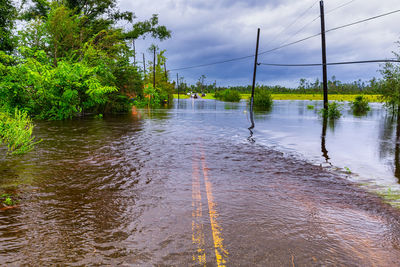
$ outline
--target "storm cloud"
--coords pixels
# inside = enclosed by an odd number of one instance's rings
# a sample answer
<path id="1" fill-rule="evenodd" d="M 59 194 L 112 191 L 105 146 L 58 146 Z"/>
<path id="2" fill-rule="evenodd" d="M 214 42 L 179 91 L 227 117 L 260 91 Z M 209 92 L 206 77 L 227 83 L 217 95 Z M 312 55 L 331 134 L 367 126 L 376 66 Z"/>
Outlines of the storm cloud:
<path id="1" fill-rule="evenodd" d="M 133 11 L 140 20 L 147 19 L 153 14 L 159 14 L 160 24 L 165 25 L 172 31 L 172 38 L 162 42 L 149 38 L 137 40 L 136 47 L 140 60 L 143 52 L 149 58 L 148 48 L 151 43 L 155 43 L 162 49 L 166 49 L 168 69 L 174 69 L 226 60 L 255 54 L 256 29 L 261 27 L 260 52 L 316 34 L 320 32 L 319 1 L 312 0 L 304 1 L 288 0 L 284 1 L 270 0 L 263 1 L 255 0 L 204 0 L 198 1 L 176 0 L 138 0 L 134 1 L 120 0 L 120 9 Z M 392 51 L 399 51 L 400 49 L 395 42 L 400 38 L 400 12 L 385 17 L 327 33 L 327 62 L 392 58 Z M 379 1 L 375 0 L 330 0 L 325 2 L 326 20 L 326 28 L 330 29 L 349 23 L 395 10 L 400 8 L 400 2 L 396 0 Z M 247 59 L 211 66 L 170 72 L 171 77 L 175 77 L 177 71 L 188 83 L 193 83 L 203 74 L 207 77 L 206 82 L 211 83 L 216 81 L 218 85 L 246 85 L 251 83 L 254 58 Z M 321 63 L 321 45 L 320 36 L 260 56 L 259 62 L 277 63 Z M 298 68 L 284 68 L 260 66 L 257 73 L 257 82 L 261 84 L 295 86 L 300 78 L 314 79 L 322 77 L 320 67 Z M 379 64 L 368 64 L 328 67 L 329 78 L 334 75 L 341 81 L 367 80 L 378 76 Z M 341 8 L 335 9 L 345 3 L 350 3 Z"/>

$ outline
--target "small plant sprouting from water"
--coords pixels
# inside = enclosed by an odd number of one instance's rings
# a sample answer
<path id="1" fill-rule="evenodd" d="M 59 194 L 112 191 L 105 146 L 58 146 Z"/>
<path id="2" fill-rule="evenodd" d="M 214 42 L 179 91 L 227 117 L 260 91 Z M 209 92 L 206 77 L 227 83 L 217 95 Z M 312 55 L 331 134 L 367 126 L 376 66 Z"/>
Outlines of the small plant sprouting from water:
<path id="1" fill-rule="evenodd" d="M 12 195 L 5 193 L 1 195 L 0 194 L 0 199 L 2 204 L 5 206 L 14 206 L 17 202 L 17 201 L 12 199 L 15 198 Z"/>
<path id="2" fill-rule="evenodd" d="M 323 109 L 319 111 L 319 114 L 323 116 L 332 120 L 339 119 L 342 115 L 341 111 L 342 109 L 342 105 L 335 101 L 334 102 L 328 103 L 328 109 Z"/>
<path id="3" fill-rule="evenodd" d="M 345 166 L 344 168 L 347 174 L 351 174 L 352 173 L 350 169 L 349 168 Z"/>
<path id="4" fill-rule="evenodd" d="M 355 115 L 365 115 L 370 109 L 370 107 L 368 101 L 364 96 L 360 95 L 361 96 L 357 96 L 354 101 L 350 103 L 350 106 L 352 110 Z"/>
<path id="5" fill-rule="evenodd" d="M 8 153 L 13 155 L 18 154 L 23 154 L 28 152 L 32 150 L 34 146 L 42 141 L 35 141 L 35 137 L 32 136 L 34 126 L 32 121 L 26 112 L 19 111 L 16 108 L 13 114 L 8 113 L 0 110 L 0 144 L 4 144 L 7 145 Z"/>
<path id="6" fill-rule="evenodd" d="M 312 105 L 307 105 L 307 109 L 310 110 L 314 110 L 314 106 Z"/>
<path id="7" fill-rule="evenodd" d="M 98 119 L 102 119 L 103 118 L 103 114 L 100 113 L 100 114 L 95 115 L 95 118 Z"/>

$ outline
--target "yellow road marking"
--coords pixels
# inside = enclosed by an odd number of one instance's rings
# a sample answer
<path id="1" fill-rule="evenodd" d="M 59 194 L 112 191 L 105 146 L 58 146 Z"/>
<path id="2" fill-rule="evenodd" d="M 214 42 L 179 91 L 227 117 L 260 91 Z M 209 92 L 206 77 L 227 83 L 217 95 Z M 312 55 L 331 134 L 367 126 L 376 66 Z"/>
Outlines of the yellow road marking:
<path id="1" fill-rule="evenodd" d="M 206 256 L 204 247 L 205 245 L 205 240 L 204 236 L 203 225 L 201 221 L 202 213 L 202 207 L 200 186 L 198 161 L 193 162 L 192 185 L 192 205 L 193 209 L 192 214 L 192 239 L 193 243 L 197 245 L 197 250 L 193 257 L 193 261 L 197 262 L 201 265 L 206 266 Z"/>
<path id="2" fill-rule="evenodd" d="M 214 244 L 215 252 L 217 263 L 219 267 L 225 266 L 229 253 L 224 249 L 223 244 L 223 240 L 221 232 L 222 230 L 221 226 L 217 223 L 218 214 L 216 210 L 216 204 L 215 204 L 212 192 L 212 185 L 208 176 L 208 170 L 206 164 L 205 158 L 205 154 L 203 149 L 201 149 L 201 160 L 205 185 L 208 204 L 210 220 L 211 225 Z"/>

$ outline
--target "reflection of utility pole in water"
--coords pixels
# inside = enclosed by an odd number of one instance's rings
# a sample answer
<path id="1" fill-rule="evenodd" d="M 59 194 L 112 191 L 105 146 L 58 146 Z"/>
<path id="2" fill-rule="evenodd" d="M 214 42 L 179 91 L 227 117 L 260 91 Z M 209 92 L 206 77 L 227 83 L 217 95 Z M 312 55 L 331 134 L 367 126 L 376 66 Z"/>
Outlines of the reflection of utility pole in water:
<path id="1" fill-rule="evenodd" d="M 394 161 L 395 171 L 394 175 L 398 178 L 398 179 L 400 183 L 400 106 L 399 108 L 397 118 L 396 138 L 395 153 Z"/>
<path id="2" fill-rule="evenodd" d="M 326 163 L 332 164 L 329 161 L 330 157 L 329 159 L 327 148 L 326 150 L 326 138 L 327 124 L 328 120 L 325 115 L 324 117 L 323 115 L 322 135 L 321 133 L 321 149 L 322 155 L 325 159 Z"/>
<path id="3" fill-rule="evenodd" d="M 257 68 L 258 60 L 258 54 L 259 42 L 260 32 L 260 28 L 258 28 L 257 33 L 256 51 L 255 54 L 254 70 L 253 74 L 252 91 L 250 102 L 250 114 L 251 126 L 248 128 L 250 132 L 250 137 L 249 135 L 248 140 L 251 142 L 255 142 L 255 141 L 252 136 L 253 136 L 253 133 L 252 128 L 253 130 L 255 126 L 254 122 L 253 113 L 254 93 L 256 77 Z"/>

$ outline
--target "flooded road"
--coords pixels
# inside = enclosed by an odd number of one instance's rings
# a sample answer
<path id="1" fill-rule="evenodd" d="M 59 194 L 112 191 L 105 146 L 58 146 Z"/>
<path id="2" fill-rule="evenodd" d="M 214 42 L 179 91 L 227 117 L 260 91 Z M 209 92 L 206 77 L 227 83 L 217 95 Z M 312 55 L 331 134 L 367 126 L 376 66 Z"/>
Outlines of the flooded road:
<path id="1" fill-rule="evenodd" d="M 254 143 L 248 141 L 250 124 L 244 103 L 230 104 L 209 100 L 181 100 L 173 109 L 148 111 L 142 110 L 140 116 L 120 116 L 57 122 L 38 122 L 35 135 L 44 140 L 34 151 L 24 156 L 2 158 L 0 162 L 0 180 L 2 189 L 17 192 L 21 197 L 19 207 L 0 212 L 0 263 L 5 266 L 246 266 L 398 266 L 400 261 L 400 212 L 356 184 L 354 180 L 364 179 L 362 173 L 354 178 L 326 167 L 324 154 L 329 155 L 329 163 L 339 168 L 342 160 L 354 173 L 364 165 L 370 166 L 369 173 L 374 175 L 376 184 L 395 183 L 394 161 L 396 126 L 380 119 L 384 111 L 377 105 L 369 117 L 362 119 L 346 116 L 334 125 L 327 125 L 323 136 L 324 125 L 312 109 L 308 111 L 306 102 L 284 102 L 278 102 L 270 113 L 255 113 Z M 341 131 L 351 132 L 364 127 L 370 129 L 359 136 L 356 141 L 344 143 Z M 345 154 L 334 151 L 337 146 L 349 147 Z M 376 148 L 381 148 L 381 154 L 367 154 Z M 358 141 L 365 145 L 351 152 Z M 322 154 L 322 139 L 327 152 Z M 384 130 L 374 126 L 385 124 Z M 358 157 L 351 157 L 350 153 L 359 153 Z"/>

